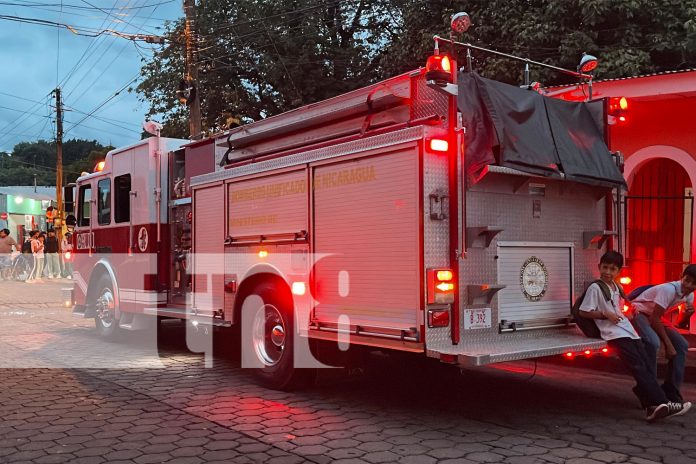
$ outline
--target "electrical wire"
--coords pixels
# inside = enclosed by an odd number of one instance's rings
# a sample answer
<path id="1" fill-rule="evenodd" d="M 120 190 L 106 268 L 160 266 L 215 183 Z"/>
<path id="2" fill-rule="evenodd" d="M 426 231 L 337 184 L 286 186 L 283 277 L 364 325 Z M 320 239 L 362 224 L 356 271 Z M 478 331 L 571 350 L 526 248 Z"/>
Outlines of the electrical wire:
<path id="1" fill-rule="evenodd" d="M 75 123 L 69 128 L 64 131 L 64 134 L 66 134 L 73 129 L 78 126 L 87 119 L 91 116 L 97 111 L 118 95 L 139 78 L 140 74 L 138 73 L 125 84 L 118 90 L 81 119 L 76 123 Z"/>

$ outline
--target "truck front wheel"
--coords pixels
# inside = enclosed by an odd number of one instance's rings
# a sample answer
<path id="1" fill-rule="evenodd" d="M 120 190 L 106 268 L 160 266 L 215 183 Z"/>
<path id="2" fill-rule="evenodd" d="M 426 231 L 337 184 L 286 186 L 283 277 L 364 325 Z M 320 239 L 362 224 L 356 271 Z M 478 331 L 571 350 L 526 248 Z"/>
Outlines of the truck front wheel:
<path id="1" fill-rule="evenodd" d="M 119 321 L 116 316 L 117 305 L 112 282 L 108 276 L 102 276 L 97 283 L 94 302 L 95 312 L 95 322 L 97 331 L 100 336 L 105 339 L 114 340 L 117 336 L 119 329 Z"/>
<path id="2" fill-rule="evenodd" d="M 242 358 L 247 360 L 247 365 L 256 366 L 255 374 L 262 384 L 274 389 L 288 391 L 305 386 L 312 381 L 314 373 L 312 369 L 299 369 L 294 367 L 294 345 L 295 333 L 290 292 L 283 292 L 271 284 L 261 284 L 245 299 L 242 321 Z"/>

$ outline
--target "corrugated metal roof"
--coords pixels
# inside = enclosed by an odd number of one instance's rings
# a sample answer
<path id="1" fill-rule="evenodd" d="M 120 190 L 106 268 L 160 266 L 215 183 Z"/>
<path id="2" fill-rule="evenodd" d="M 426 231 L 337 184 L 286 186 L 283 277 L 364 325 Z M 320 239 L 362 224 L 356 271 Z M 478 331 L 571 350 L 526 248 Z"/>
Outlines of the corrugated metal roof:
<path id="1" fill-rule="evenodd" d="M 31 199 L 40 200 L 51 200 L 55 201 L 55 187 L 47 186 L 8 186 L 4 187 L 0 187 L 0 194 L 18 196 Z"/>

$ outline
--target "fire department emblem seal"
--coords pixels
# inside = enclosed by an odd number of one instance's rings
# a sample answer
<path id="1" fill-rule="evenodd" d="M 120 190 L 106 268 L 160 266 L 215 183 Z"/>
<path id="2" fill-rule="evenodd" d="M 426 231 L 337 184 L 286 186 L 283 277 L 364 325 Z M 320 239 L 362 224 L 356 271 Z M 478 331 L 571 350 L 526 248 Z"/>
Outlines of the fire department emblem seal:
<path id="1" fill-rule="evenodd" d="M 138 233 L 137 241 L 139 250 L 142 252 L 146 252 L 148 245 L 148 233 L 146 228 L 145 227 L 141 227 Z"/>
<path id="2" fill-rule="evenodd" d="M 540 259 L 535 256 L 531 256 L 525 261 L 520 270 L 520 284 L 522 292 L 527 299 L 534 302 L 541 300 L 546 292 L 548 283 L 548 273 L 545 264 Z"/>

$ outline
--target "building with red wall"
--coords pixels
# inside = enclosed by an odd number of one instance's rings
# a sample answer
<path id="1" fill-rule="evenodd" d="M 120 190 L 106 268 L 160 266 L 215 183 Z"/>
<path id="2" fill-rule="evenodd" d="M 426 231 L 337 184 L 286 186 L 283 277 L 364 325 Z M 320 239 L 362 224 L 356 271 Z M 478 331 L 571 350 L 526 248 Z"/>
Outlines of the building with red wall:
<path id="1" fill-rule="evenodd" d="M 625 158 L 625 175 L 629 188 L 622 205 L 626 223 L 625 252 L 628 266 L 625 272 L 633 278 L 633 286 L 679 278 L 685 264 L 696 261 L 696 233 L 693 219 L 694 211 L 693 188 L 696 184 L 696 69 L 634 77 L 599 81 L 593 84 L 593 98 L 625 96 L 629 102 L 625 122 L 612 125 L 608 135 L 610 149 L 622 152 Z M 568 100 L 585 100 L 588 93 L 588 85 L 548 89 L 549 95 Z"/>

